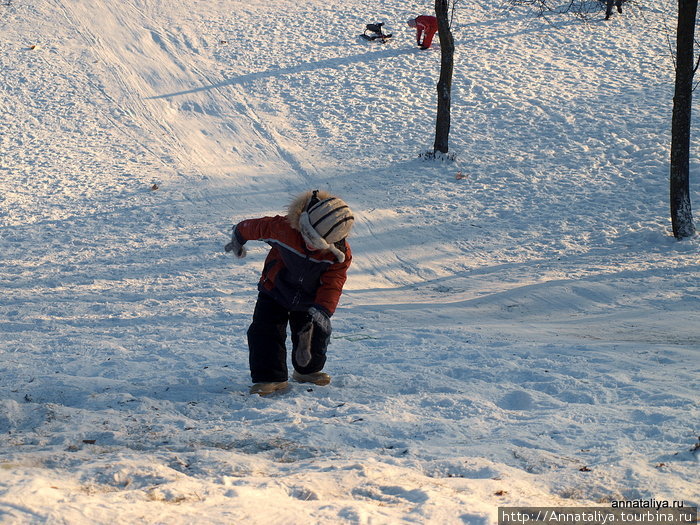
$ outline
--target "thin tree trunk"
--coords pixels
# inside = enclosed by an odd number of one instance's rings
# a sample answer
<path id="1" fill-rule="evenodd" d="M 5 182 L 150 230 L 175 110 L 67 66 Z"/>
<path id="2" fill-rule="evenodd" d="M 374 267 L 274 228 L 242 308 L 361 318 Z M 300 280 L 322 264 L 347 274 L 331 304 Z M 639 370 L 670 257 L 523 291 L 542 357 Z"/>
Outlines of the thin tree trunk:
<path id="1" fill-rule="evenodd" d="M 434 152 L 447 153 L 449 148 L 448 144 L 451 121 L 451 93 L 454 62 L 454 42 L 449 23 L 449 0 L 435 0 L 435 8 L 438 25 L 441 53 L 441 61 L 440 76 L 437 86 L 437 113 Z"/>
<path id="2" fill-rule="evenodd" d="M 698 0 L 678 0 L 677 51 L 675 89 L 673 104 L 671 140 L 670 189 L 670 204 L 673 234 L 678 239 L 690 237 L 696 232 L 693 223 L 689 188 L 690 142 L 692 98 L 694 67 L 694 37 Z"/>

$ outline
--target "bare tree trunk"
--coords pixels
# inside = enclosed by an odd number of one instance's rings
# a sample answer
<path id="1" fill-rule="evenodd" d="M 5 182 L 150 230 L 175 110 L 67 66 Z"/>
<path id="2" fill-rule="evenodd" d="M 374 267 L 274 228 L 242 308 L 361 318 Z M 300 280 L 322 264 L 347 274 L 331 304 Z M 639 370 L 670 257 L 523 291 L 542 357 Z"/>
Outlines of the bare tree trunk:
<path id="1" fill-rule="evenodd" d="M 673 234 L 678 239 L 690 237 L 696 232 L 693 223 L 689 188 L 690 140 L 692 97 L 694 69 L 694 37 L 698 0 L 678 0 L 677 51 L 675 89 L 673 104 L 671 140 L 670 187 L 670 203 Z"/>
<path id="2" fill-rule="evenodd" d="M 449 0 L 435 0 L 435 9 L 438 25 L 441 53 L 441 61 L 440 76 L 437 86 L 437 113 L 434 152 L 447 153 L 451 118 L 451 94 L 454 59 L 454 42 L 450 27 L 449 14 Z"/>

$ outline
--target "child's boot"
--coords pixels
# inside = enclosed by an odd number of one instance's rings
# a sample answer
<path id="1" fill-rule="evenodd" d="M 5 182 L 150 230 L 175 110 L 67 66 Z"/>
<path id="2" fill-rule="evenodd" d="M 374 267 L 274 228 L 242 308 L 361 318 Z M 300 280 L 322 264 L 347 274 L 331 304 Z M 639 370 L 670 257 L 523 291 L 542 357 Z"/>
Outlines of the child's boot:
<path id="1" fill-rule="evenodd" d="M 330 375 L 324 372 L 316 372 L 308 374 L 302 374 L 295 370 L 293 373 L 293 378 L 297 381 L 303 383 L 312 383 L 317 385 L 322 386 L 328 385 L 331 381 Z"/>
<path id="2" fill-rule="evenodd" d="M 282 382 L 271 382 L 257 383 L 253 384 L 250 390 L 250 394 L 257 394 L 261 396 L 265 396 L 285 389 L 289 386 L 287 381 Z"/>

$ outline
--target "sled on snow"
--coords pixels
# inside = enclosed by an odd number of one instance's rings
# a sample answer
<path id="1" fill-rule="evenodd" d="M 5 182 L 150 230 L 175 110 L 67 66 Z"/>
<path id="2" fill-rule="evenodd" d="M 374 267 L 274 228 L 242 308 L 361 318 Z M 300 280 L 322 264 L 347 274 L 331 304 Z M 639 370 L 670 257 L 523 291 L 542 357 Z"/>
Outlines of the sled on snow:
<path id="1" fill-rule="evenodd" d="M 379 40 L 384 43 L 393 36 L 384 32 L 382 27 L 384 23 L 379 23 L 367 24 L 364 31 L 360 36 L 365 39 L 369 41 L 374 41 Z"/>

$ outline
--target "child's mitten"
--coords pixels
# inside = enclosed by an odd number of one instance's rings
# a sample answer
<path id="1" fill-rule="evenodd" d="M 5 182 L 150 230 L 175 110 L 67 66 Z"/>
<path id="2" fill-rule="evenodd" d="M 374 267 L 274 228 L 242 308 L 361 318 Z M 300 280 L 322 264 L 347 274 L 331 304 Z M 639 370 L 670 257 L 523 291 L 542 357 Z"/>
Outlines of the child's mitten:
<path id="1" fill-rule="evenodd" d="M 232 239 L 230 243 L 226 244 L 224 248 L 226 252 L 233 252 L 237 258 L 244 258 L 246 255 L 246 249 L 237 239 L 235 227 L 234 227 L 232 235 Z"/>

